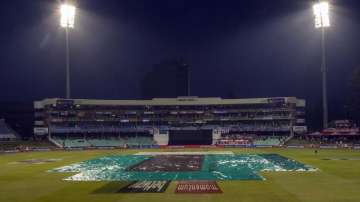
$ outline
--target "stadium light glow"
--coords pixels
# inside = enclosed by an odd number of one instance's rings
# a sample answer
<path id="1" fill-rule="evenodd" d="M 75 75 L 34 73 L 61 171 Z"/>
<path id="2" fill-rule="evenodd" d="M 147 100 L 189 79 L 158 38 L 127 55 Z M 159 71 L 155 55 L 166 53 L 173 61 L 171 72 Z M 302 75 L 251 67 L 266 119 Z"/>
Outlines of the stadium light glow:
<path id="1" fill-rule="evenodd" d="M 66 4 L 62 4 L 60 8 L 60 15 L 61 13 L 60 23 L 61 27 L 68 28 L 74 28 L 75 21 L 75 17 L 76 7 L 72 5 Z"/>
<path id="2" fill-rule="evenodd" d="M 65 28 L 66 32 L 66 98 L 69 99 L 71 94 L 70 90 L 70 51 L 69 36 L 70 28 L 74 28 L 75 22 L 76 7 L 75 6 L 68 3 L 65 3 L 60 6 L 60 26 L 64 28 Z"/>
<path id="3" fill-rule="evenodd" d="M 321 44 L 322 56 L 321 65 L 322 77 L 322 81 L 323 113 L 323 127 L 324 129 L 328 127 L 328 116 L 327 85 L 327 75 L 326 54 L 326 29 L 324 28 L 330 27 L 329 7 L 330 7 L 329 3 L 327 1 L 323 0 L 319 0 L 319 2 L 313 5 L 313 9 L 315 20 L 315 28 L 321 28 Z"/>
<path id="4" fill-rule="evenodd" d="M 322 1 L 318 3 L 316 3 L 313 7 L 314 14 L 315 18 L 315 27 L 318 28 L 328 27 L 330 26 L 329 9 L 329 3 L 326 1 Z"/>

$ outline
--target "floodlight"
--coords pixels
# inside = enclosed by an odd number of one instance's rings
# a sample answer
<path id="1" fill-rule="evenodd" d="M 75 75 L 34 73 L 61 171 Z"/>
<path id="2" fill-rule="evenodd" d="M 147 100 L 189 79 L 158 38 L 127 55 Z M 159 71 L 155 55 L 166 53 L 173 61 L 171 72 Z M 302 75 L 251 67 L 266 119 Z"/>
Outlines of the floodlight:
<path id="1" fill-rule="evenodd" d="M 74 28 L 75 18 L 75 13 L 76 9 L 75 6 L 67 4 L 63 4 L 62 6 L 61 4 L 60 11 L 61 16 L 60 23 L 61 27 L 68 28 Z"/>
<path id="2" fill-rule="evenodd" d="M 313 8 L 315 19 L 315 27 L 318 28 L 328 27 L 330 26 L 329 11 L 329 3 L 326 1 L 322 1 L 318 3 L 316 3 L 313 7 Z"/>

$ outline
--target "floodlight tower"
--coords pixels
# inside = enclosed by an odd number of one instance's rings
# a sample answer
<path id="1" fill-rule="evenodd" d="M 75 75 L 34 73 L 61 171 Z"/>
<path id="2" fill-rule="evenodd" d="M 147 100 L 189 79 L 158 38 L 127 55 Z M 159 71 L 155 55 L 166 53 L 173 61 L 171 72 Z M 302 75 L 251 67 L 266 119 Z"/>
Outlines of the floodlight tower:
<path id="1" fill-rule="evenodd" d="M 319 2 L 315 4 L 314 4 L 313 8 L 315 19 L 315 28 L 317 28 L 321 29 L 322 33 L 321 45 L 322 51 L 322 60 L 321 64 L 322 80 L 322 90 L 323 110 L 323 128 L 327 128 L 328 124 L 328 118 L 327 87 L 327 77 L 326 56 L 326 48 L 325 44 L 326 40 L 326 27 L 330 27 L 329 8 L 329 2 L 321 0 L 319 0 Z"/>
<path id="2" fill-rule="evenodd" d="M 66 36 L 66 99 L 70 99 L 71 92 L 70 85 L 70 67 L 69 40 L 69 33 L 70 29 L 74 28 L 76 7 L 73 5 L 66 3 L 65 3 L 60 6 L 60 16 L 61 14 L 60 22 L 60 26 L 64 28 L 65 28 Z"/>

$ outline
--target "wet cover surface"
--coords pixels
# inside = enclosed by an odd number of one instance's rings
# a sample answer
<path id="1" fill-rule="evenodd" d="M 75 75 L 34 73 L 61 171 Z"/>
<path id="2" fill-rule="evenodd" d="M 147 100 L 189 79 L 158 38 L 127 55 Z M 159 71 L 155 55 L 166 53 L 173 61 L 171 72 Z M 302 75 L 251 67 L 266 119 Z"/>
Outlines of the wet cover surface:
<path id="1" fill-rule="evenodd" d="M 140 180 L 144 181 L 179 180 L 264 180 L 265 178 L 260 175 L 260 172 L 265 171 L 275 172 L 280 171 L 299 171 L 303 172 L 310 171 L 316 171 L 317 169 L 294 160 L 275 154 L 239 154 L 237 155 L 207 154 L 205 155 L 173 155 L 169 156 L 163 155 L 156 156 L 138 155 L 121 155 L 107 156 L 81 162 L 50 170 L 50 172 L 73 172 L 77 174 L 64 179 L 71 181 L 136 181 Z"/>
<path id="2" fill-rule="evenodd" d="M 152 157 L 126 169 L 128 171 L 138 171 L 153 172 L 157 172 L 164 171 L 171 172 L 184 171 L 182 172 L 191 171 L 199 171 L 201 168 L 203 162 L 204 156 L 205 155 L 158 155 L 160 156 L 156 156 Z"/>

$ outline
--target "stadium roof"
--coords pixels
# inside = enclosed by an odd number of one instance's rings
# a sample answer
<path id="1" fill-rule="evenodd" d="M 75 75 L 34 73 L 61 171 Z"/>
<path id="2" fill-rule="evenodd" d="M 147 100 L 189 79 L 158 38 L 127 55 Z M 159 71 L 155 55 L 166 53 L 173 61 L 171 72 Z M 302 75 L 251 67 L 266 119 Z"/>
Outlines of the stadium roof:
<path id="1" fill-rule="evenodd" d="M 190 97 L 179 97 L 175 98 L 156 98 L 149 100 L 107 100 L 85 99 L 71 99 L 69 100 L 57 98 L 45 99 L 41 101 L 34 101 L 34 108 L 41 108 L 46 105 L 56 104 L 60 101 L 70 101 L 77 105 L 120 105 L 139 106 L 143 105 L 150 106 L 157 106 L 161 105 L 165 106 L 174 105 L 225 105 L 248 104 L 264 104 L 278 102 L 293 103 L 300 107 L 305 107 L 305 100 L 294 97 L 283 97 L 261 98 L 257 98 L 235 99 L 224 99 L 217 97 L 208 98 Z"/>

